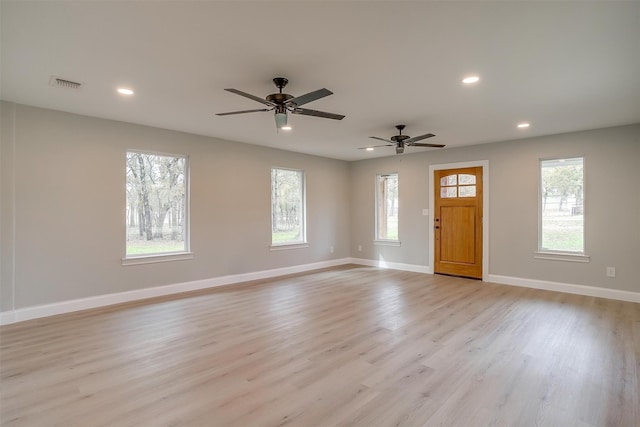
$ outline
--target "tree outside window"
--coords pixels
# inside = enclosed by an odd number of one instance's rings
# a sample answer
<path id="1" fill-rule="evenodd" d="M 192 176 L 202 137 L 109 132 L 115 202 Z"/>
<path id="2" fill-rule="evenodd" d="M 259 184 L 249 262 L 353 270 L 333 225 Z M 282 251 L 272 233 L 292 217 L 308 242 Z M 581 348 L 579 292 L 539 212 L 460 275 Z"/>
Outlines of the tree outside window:
<path id="1" fill-rule="evenodd" d="M 541 177 L 540 182 L 540 227 L 539 250 L 544 251 L 552 251 L 584 253 L 584 186 L 583 167 L 584 159 L 580 157 L 548 160 L 542 160 L 540 164 Z"/>
<path id="2" fill-rule="evenodd" d="M 188 251 L 188 216 L 187 170 L 188 160 L 185 156 L 165 155 L 132 151 L 127 153 L 126 166 L 126 251 L 127 258 L 142 255 L 174 253 Z"/>
<path id="3" fill-rule="evenodd" d="M 272 168 L 271 173 L 271 201 L 272 223 L 272 245 L 281 245 L 306 243 L 305 218 L 305 187 L 304 172 L 300 170 L 296 170 L 277 168 Z"/>
<path id="4" fill-rule="evenodd" d="M 376 240 L 387 241 L 398 241 L 398 173 L 382 174 L 377 175 L 376 180 Z"/>

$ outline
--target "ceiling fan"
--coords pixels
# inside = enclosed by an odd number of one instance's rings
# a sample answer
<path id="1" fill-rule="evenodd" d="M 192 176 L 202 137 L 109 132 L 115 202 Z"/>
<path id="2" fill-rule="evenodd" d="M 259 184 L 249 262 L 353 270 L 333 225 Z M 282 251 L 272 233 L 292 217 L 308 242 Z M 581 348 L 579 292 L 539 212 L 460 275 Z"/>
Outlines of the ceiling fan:
<path id="1" fill-rule="evenodd" d="M 277 77 L 272 80 L 280 92 L 271 94 L 264 99 L 236 89 L 230 88 L 224 90 L 248 98 L 266 105 L 269 108 L 256 109 L 219 113 L 216 115 L 221 116 L 249 113 L 255 112 L 274 111 L 275 123 L 278 130 L 288 130 L 292 129 L 287 125 L 289 111 L 290 113 L 338 120 L 342 120 L 345 116 L 343 115 L 308 109 L 300 108 L 300 106 L 330 95 L 334 93 L 325 88 L 321 89 L 296 97 L 282 92 L 282 90 L 288 83 L 288 79 L 281 77 Z"/>
<path id="2" fill-rule="evenodd" d="M 375 146 L 363 147 L 359 149 L 372 149 L 378 147 L 395 146 L 396 154 L 403 154 L 405 146 L 430 147 L 442 148 L 446 145 L 438 144 L 419 143 L 416 141 L 419 141 L 436 136 L 430 133 L 414 137 L 401 134 L 405 127 L 405 125 L 396 125 L 396 129 L 399 131 L 399 135 L 395 135 L 388 139 L 372 136 L 370 138 L 387 142 L 388 144 Z"/>

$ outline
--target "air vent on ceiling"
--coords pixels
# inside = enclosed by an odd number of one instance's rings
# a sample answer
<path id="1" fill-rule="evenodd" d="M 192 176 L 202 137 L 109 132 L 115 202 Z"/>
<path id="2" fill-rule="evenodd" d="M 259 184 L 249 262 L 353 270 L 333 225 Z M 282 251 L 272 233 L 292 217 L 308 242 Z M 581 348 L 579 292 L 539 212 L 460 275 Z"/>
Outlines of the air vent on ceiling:
<path id="1" fill-rule="evenodd" d="M 82 83 L 66 79 L 56 76 L 51 76 L 50 80 L 49 82 L 50 86 L 76 90 L 81 88 Z"/>

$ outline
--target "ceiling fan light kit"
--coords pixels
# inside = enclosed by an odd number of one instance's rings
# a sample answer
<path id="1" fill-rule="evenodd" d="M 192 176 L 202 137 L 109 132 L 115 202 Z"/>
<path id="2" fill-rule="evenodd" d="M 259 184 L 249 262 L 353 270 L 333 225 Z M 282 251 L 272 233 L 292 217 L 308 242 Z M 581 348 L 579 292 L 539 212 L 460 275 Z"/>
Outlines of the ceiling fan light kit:
<path id="1" fill-rule="evenodd" d="M 264 99 L 236 89 L 230 88 L 224 90 L 253 100 L 263 104 L 269 108 L 236 111 L 224 113 L 218 113 L 217 116 L 221 116 L 268 111 L 274 111 L 274 118 L 277 130 L 290 130 L 288 123 L 288 113 L 304 115 L 339 120 L 341 120 L 346 116 L 338 114 L 300 108 L 300 106 L 330 95 L 334 93 L 325 88 L 321 89 L 296 97 L 282 92 L 283 88 L 288 84 L 288 79 L 281 77 L 277 77 L 272 80 L 278 89 L 278 93 L 270 94 Z"/>
<path id="2" fill-rule="evenodd" d="M 280 130 L 286 127 L 287 127 L 288 118 L 287 113 L 285 108 L 281 106 L 280 106 L 276 108 L 274 116 L 277 130 Z"/>

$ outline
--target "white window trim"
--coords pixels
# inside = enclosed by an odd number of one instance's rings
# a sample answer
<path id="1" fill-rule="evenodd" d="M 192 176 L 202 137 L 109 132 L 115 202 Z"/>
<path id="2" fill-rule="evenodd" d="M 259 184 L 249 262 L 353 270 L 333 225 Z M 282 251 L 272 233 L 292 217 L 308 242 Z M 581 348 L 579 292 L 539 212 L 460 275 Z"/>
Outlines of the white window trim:
<path id="1" fill-rule="evenodd" d="M 386 175 L 396 175 L 396 179 L 398 180 L 398 204 L 399 202 L 399 172 L 389 172 L 387 173 L 377 173 L 375 176 L 374 188 L 375 192 L 374 221 L 374 239 L 373 241 L 374 245 L 400 246 L 400 232 L 399 209 L 398 210 L 398 239 L 383 239 L 379 238 L 378 232 L 379 228 L 379 212 L 378 208 L 379 204 L 379 190 L 378 185 L 379 177 Z"/>
<path id="2" fill-rule="evenodd" d="M 271 243 L 269 247 L 272 251 L 303 248 L 308 247 L 307 234 L 306 200 L 306 172 L 302 169 L 279 167 L 274 166 L 270 168 L 270 187 L 273 183 L 271 178 L 274 169 L 291 171 L 300 172 L 302 177 L 302 193 L 301 197 L 302 207 L 302 214 L 301 229 L 302 239 L 299 241 L 295 241 L 279 243 L 273 243 L 273 235 L 271 232 Z M 270 202 L 271 222 L 273 219 L 273 201 L 270 197 Z M 273 224 L 271 224 L 271 229 L 273 229 Z M 270 188 L 272 194 L 273 189 Z"/>
<path id="3" fill-rule="evenodd" d="M 587 217 L 586 212 L 586 170 L 586 157 L 583 155 L 575 155 L 573 156 L 565 156 L 546 158 L 540 158 L 538 164 L 538 232 L 538 249 L 534 253 L 534 258 L 538 259 L 559 261 L 576 262 L 586 263 L 590 262 L 590 256 L 586 254 L 587 241 L 586 230 Z M 566 159 L 577 159 L 582 158 L 583 174 L 583 251 L 566 251 L 542 248 L 542 161 L 548 161 Z"/>
<path id="4" fill-rule="evenodd" d="M 134 257 L 122 258 L 121 261 L 123 266 L 137 265 L 159 263 L 176 261 L 189 260 L 194 258 L 194 254 L 191 252 L 180 252 L 178 253 L 152 254 L 148 255 L 142 255 Z"/>
<path id="5" fill-rule="evenodd" d="M 306 243 L 285 243 L 281 244 L 273 244 L 269 246 L 270 251 L 275 251 L 290 250 L 295 249 L 308 248 L 310 244 Z"/>
<path id="6" fill-rule="evenodd" d="M 394 246 L 398 247 L 401 246 L 401 241 L 399 240 L 374 240 L 373 243 L 374 245 L 385 246 Z"/>
<path id="7" fill-rule="evenodd" d="M 184 237 L 184 251 L 165 253 L 135 254 L 127 255 L 126 230 L 126 217 L 125 220 L 125 234 L 124 249 L 125 257 L 121 259 L 123 266 L 155 263 L 166 262 L 190 259 L 194 257 L 190 249 L 190 156 L 186 154 L 170 153 L 150 150 L 134 149 L 127 149 L 125 153 L 135 153 L 146 154 L 170 157 L 179 157 L 185 159 L 185 214 Z M 125 182 L 126 180 L 126 167 L 125 169 Z"/>
<path id="8" fill-rule="evenodd" d="M 563 261 L 570 262 L 589 263 L 591 257 L 582 253 L 572 252 L 548 251 L 535 251 L 534 254 L 534 258 L 538 259 L 547 260 Z"/>

